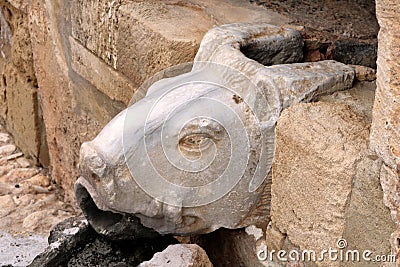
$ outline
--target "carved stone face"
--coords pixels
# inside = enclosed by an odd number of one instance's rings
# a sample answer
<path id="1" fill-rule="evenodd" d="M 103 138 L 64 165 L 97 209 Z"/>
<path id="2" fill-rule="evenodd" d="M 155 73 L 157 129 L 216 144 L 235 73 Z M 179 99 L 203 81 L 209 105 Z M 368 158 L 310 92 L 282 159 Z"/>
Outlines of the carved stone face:
<path id="1" fill-rule="evenodd" d="M 268 67 L 261 64 L 286 63 L 301 60 L 302 41 L 299 33 L 267 25 L 232 24 L 211 30 L 204 38 L 191 72 L 156 82 L 150 87 L 146 96 L 119 114 L 107 124 L 95 139 L 82 145 L 80 155 L 80 176 L 75 187 L 78 202 L 95 229 L 107 235 L 115 234 L 120 236 L 132 234 L 138 236 L 143 229 L 137 222 L 138 217 L 142 225 L 163 234 L 169 233 L 176 234 L 206 233 L 222 227 L 237 228 L 268 218 L 269 179 L 266 179 L 273 161 L 275 124 L 282 109 L 295 102 L 312 99 L 317 94 L 351 87 L 353 71 L 344 65 L 333 61 L 272 66 Z"/>

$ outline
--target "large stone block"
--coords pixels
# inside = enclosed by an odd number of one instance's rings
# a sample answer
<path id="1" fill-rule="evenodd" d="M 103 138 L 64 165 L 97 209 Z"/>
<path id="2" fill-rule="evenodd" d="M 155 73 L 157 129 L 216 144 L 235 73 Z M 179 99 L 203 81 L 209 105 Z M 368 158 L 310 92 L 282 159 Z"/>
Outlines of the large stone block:
<path id="1" fill-rule="evenodd" d="M 73 70 L 74 70 L 96 87 L 96 89 L 100 91 L 114 100 L 122 102 L 126 105 L 128 105 L 133 93 L 138 87 L 138 85 L 134 83 L 122 74 L 118 72 L 92 53 L 78 42 L 74 38 L 70 37 L 71 54 L 72 58 L 71 62 Z"/>
<path id="2" fill-rule="evenodd" d="M 369 151 L 368 146 L 370 113 L 363 113 L 364 108 L 355 108 L 357 101 L 350 101 L 345 98 L 362 99 L 364 92 L 352 89 L 348 92 L 340 92 L 341 96 L 326 102 L 296 105 L 284 111 L 278 122 L 276 133 L 277 137 L 271 191 L 271 214 L 272 222 L 291 242 L 302 250 L 311 249 L 318 253 L 327 248 L 339 249 L 336 242 L 343 237 L 348 243 L 347 250 L 373 250 L 374 254 L 390 254 L 389 235 L 395 228 L 390 218 L 390 213 L 383 203 L 383 194 L 380 185 L 380 175 L 381 161 Z M 348 266 L 344 263 L 327 261 L 318 263 L 323 266 Z M 374 263 L 362 262 L 352 263 L 356 266 L 375 266 Z M 366 97 L 362 105 L 371 106 L 371 98 Z"/>
<path id="3" fill-rule="evenodd" d="M 48 163 L 48 152 L 45 137 L 45 132 L 43 128 L 43 123 L 40 112 L 38 93 L 37 87 L 25 82 L 16 68 L 12 66 L 7 66 L 5 69 L 4 78 L 7 83 L 6 90 L 7 95 L 6 104 L 7 110 L 5 119 L 7 128 L 14 137 L 16 143 L 22 150 L 26 154 L 31 156 L 35 162 L 39 162 L 47 167 Z"/>
<path id="4" fill-rule="evenodd" d="M 393 0 L 376 0 L 376 13 L 380 29 L 378 37 L 377 82 L 377 89 L 373 112 L 373 117 L 371 133 L 371 147 L 385 163 L 382 169 L 382 174 L 381 181 L 385 196 L 385 203 L 391 210 L 394 220 L 398 227 L 397 231 L 392 235 L 394 240 L 400 237 L 399 232 L 400 222 L 398 213 L 400 206 L 398 199 L 400 192 L 398 184 L 400 177 L 400 75 L 400 61 L 398 56 L 400 52 L 400 37 L 398 27 L 400 20 L 399 14 L 400 10 L 400 2 Z M 393 252 L 398 255 L 400 254 L 398 241 L 392 243 Z M 400 264 L 398 256 L 398 264 Z"/>
<path id="5" fill-rule="evenodd" d="M 14 135 L 16 143 L 22 150 L 25 154 L 30 156 L 35 162 L 47 166 L 49 162 L 45 133 L 38 94 L 36 77 L 33 65 L 33 57 L 31 45 L 27 14 L 25 7 L 27 5 L 16 1 L 9 3 L 2 1 L 0 4 L 1 9 L 0 13 L 1 29 L 1 52 L 0 69 L 1 73 L 0 100 L 1 104 L 0 111 L 0 117 L 6 124 L 7 129 Z"/>
<path id="6" fill-rule="evenodd" d="M 286 18 L 251 5 L 237 1 L 204 1 L 198 0 L 185 2 L 172 0 L 164 1 L 112 1 L 108 0 L 96 1 L 86 1 L 74 0 L 71 5 L 72 37 L 107 64 L 128 77 L 134 82 L 140 85 L 148 78 L 167 67 L 181 63 L 192 61 L 196 53 L 203 35 L 213 26 L 235 22 L 266 22 L 279 25 L 290 22 Z M 132 94 L 134 90 L 127 91 Z"/>
<path id="7" fill-rule="evenodd" d="M 73 182 L 77 175 L 77 166 L 78 149 L 82 142 L 93 137 L 99 129 L 121 110 L 126 106 L 122 103 L 111 99 L 79 75 L 74 72 L 71 66 L 71 58 L 67 21 L 63 20 L 64 16 L 69 16 L 69 1 L 53 1 L 44 3 L 43 1 L 31 1 L 29 15 L 30 29 L 36 74 L 38 81 L 40 98 L 45 124 L 51 164 L 52 177 L 65 191 L 67 200 L 73 201 L 73 196 L 70 194 Z"/>
<path id="8" fill-rule="evenodd" d="M 400 22 L 400 18 L 398 14 L 400 11 L 400 5 L 397 1 L 387 0 L 377 0 L 377 17 L 380 25 L 378 54 L 377 83 L 377 87 L 376 98 L 374 106 L 373 119 L 371 135 L 371 146 L 391 169 L 398 170 L 400 163 L 400 78 L 398 74 L 400 71 L 400 65 L 398 57 L 400 50 L 400 36 L 397 27 Z"/>

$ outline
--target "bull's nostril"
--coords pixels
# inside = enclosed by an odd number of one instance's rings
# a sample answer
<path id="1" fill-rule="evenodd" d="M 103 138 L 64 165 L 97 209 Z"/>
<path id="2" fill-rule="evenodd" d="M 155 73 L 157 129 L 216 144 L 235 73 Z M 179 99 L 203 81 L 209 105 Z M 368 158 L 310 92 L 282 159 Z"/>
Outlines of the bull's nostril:
<path id="1" fill-rule="evenodd" d="M 106 165 L 104 161 L 99 155 L 95 149 L 91 147 L 88 143 L 83 143 L 81 147 L 81 159 L 83 160 L 83 164 L 89 169 L 89 171 L 93 173 L 93 174 L 98 177 L 91 177 L 96 179 L 97 180 L 104 175 L 106 169 Z"/>
<path id="2" fill-rule="evenodd" d="M 96 182 L 100 182 L 100 180 L 99 176 L 94 173 L 93 172 L 91 176 L 93 181 Z"/>
<path id="3" fill-rule="evenodd" d="M 85 162 L 90 171 L 97 175 L 98 177 L 102 177 L 104 174 L 106 168 L 106 164 L 104 162 L 99 156 L 91 154 L 91 155 L 86 156 L 84 159 Z"/>

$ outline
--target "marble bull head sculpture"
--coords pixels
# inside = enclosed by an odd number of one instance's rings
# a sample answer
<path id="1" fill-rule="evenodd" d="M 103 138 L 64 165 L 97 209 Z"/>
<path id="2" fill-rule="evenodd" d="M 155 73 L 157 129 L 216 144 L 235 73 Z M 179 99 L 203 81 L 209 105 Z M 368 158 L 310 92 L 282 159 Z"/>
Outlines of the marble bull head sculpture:
<path id="1" fill-rule="evenodd" d="M 319 95 L 350 88 L 353 81 L 354 72 L 349 66 L 333 61 L 324 61 L 313 63 L 301 63 L 303 43 L 300 33 L 294 30 L 262 24 L 230 24 L 212 29 L 204 36 L 190 72 L 156 81 L 148 88 L 146 96 L 131 105 L 108 123 L 95 139 L 82 145 L 80 155 L 80 177 L 74 186 L 78 202 L 89 221 L 97 231 L 114 238 L 150 237 L 156 234 L 177 234 L 206 233 L 222 227 L 233 229 L 268 219 L 270 184 L 269 174 L 274 156 L 275 125 L 283 109 L 295 103 L 311 100 Z"/>

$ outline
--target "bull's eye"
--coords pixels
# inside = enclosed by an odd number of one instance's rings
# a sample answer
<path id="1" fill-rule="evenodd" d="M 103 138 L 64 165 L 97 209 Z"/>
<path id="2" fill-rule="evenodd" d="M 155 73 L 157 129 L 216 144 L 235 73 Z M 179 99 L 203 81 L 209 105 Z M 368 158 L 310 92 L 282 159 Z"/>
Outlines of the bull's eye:
<path id="1" fill-rule="evenodd" d="M 203 133 L 193 133 L 185 136 L 179 140 L 179 147 L 180 151 L 184 154 L 184 156 L 192 160 L 196 160 L 200 158 L 202 154 L 203 153 L 212 145 L 214 141 L 210 135 Z"/>
<path id="2" fill-rule="evenodd" d="M 190 160 L 199 160 L 203 156 L 209 156 L 214 154 L 215 152 L 216 145 L 222 140 L 225 133 L 222 126 L 216 121 L 212 119 L 205 117 L 198 117 L 186 122 L 180 131 L 179 136 L 179 141 L 178 145 L 180 151 L 184 157 Z"/>
<path id="3" fill-rule="evenodd" d="M 207 134 L 197 133 L 199 134 L 191 134 L 184 137 L 180 140 L 180 146 L 184 147 L 186 149 L 200 150 L 204 150 L 208 148 L 208 147 L 212 142 L 211 137 Z"/>

